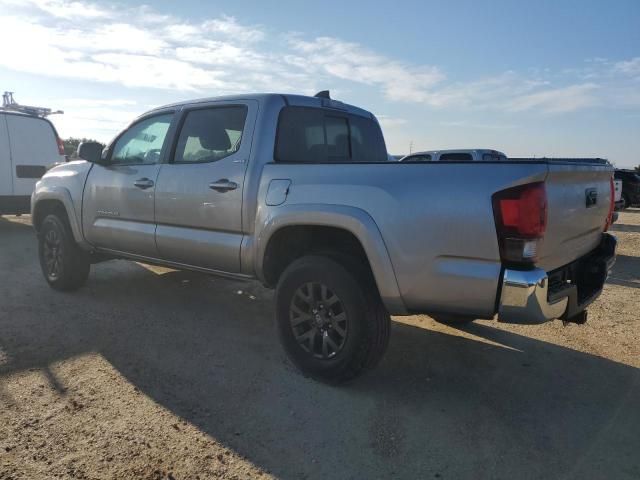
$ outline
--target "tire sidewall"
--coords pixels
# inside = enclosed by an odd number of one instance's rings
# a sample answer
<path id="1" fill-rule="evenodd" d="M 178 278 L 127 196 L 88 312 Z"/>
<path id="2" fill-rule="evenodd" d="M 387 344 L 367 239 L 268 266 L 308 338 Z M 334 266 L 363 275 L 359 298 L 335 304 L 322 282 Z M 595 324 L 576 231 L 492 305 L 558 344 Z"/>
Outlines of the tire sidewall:
<path id="1" fill-rule="evenodd" d="M 43 221 L 39 237 L 39 251 L 40 265 L 44 276 L 49 284 L 54 285 L 61 283 L 67 274 L 68 270 L 68 253 L 69 248 L 67 236 L 64 226 L 60 220 L 55 215 L 49 215 Z M 55 280 L 51 278 L 47 270 L 46 263 L 44 256 L 44 245 L 47 234 L 50 230 L 55 230 L 60 237 L 62 249 L 62 259 L 61 272 Z"/>
<path id="2" fill-rule="evenodd" d="M 309 256 L 296 261 L 282 274 L 276 293 L 276 321 L 281 342 L 293 363 L 304 372 L 312 376 L 329 381 L 339 372 L 346 368 L 358 354 L 363 342 L 367 341 L 365 297 L 358 282 L 344 267 L 329 258 L 318 256 Z M 311 281 L 320 282 L 326 285 L 339 297 L 347 314 L 348 330 L 346 341 L 341 350 L 332 359 L 318 359 L 301 347 L 295 338 L 290 323 L 290 307 L 292 298 L 299 287 L 303 284 Z"/>
<path id="3" fill-rule="evenodd" d="M 76 244 L 68 226 L 63 219 L 54 214 L 50 214 L 43 220 L 38 237 L 38 245 L 40 264 L 43 275 L 50 286 L 55 289 L 63 291 L 74 290 L 80 287 L 85 282 L 89 272 L 89 263 L 82 252 Z M 61 274 L 55 279 L 50 278 L 44 257 L 44 245 L 46 234 L 53 229 L 56 230 L 61 239 L 62 253 L 62 261 Z"/>

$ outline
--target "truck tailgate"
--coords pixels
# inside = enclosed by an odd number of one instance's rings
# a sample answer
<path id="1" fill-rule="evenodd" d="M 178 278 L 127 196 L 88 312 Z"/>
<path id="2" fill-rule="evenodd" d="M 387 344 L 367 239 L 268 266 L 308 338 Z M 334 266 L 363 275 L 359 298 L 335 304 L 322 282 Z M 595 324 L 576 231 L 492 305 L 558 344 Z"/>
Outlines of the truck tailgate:
<path id="1" fill-rule="evenodd" d="M 599 164 L 577 163 L 563 163 L 549 162 L 548 167 L 549 171 L 545 182 L 548 204 L 548 218 L 546 234 L 539 250 L 539 259 L 538 266 L 548 271 L 565 265 L 583 256 L 598 246 L 609 213 L 611 192 L 610 181 L 613 172 L 611 166 Z"/>

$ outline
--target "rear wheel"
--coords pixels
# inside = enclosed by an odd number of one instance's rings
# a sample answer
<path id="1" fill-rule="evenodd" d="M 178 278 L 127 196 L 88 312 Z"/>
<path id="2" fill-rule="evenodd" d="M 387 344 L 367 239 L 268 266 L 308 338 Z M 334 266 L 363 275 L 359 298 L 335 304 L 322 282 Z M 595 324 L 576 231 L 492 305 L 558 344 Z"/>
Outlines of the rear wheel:
<path id="1" fill-rule="evenodd" d="M 351 379 L 374 367 L 381 359 L 388 344 L 390 328 L 390 318 L 377 293 L 369 281 L 332 259 L 322 256 L 306 256 L 295 261 L 282 273 L 276 292 L 276 312 L 278 328 L 283 347 L 293 363 L 307 375 L 327 382 L 338 383 Z"/>
<path id="2" fill-rule="evenodd" d="M 63 291 L 69 291 L 78 289 L 86 282 L 90 269 L 90 263 L 87 254 L 75 243 L 68 223 L 55 214 L 51 214 L 44 219 L 40 228 L 39 237 L 39 256 L 41 268 L 46 280 L 52 288 Z"/>

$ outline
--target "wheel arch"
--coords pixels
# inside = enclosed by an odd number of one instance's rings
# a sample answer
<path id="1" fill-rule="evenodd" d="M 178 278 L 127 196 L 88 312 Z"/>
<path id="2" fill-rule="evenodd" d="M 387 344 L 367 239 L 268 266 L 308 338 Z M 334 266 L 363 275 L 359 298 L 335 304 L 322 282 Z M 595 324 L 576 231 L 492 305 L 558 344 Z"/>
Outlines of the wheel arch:
<path id="1" fill-rule="evenodd" d="M 362 254 L 371 272 L 381 298 L 390 314 L 407 314 L 406 308 L 402 299 L 394 270 L 387 249 L 377 225 L 371 217 L 363 210 L 353 207 L 337 205 L 305 205 L 286 205 L 272 210 L 264 222 L 261 230 L 256 234 L 257 240 L 254 260 L 256 276 L 267 285 L 274 285 L 284 269 L 292 261 L 306 253 L 318 253 L 318 245 L 323 245 L 329 250 L 339 247 L 341 251 L 354 255 Z M 309 242 L 303 237 L 320 233 L 320 242 Z M 296 251 L 289 251 L 288 246 L 301 243 Z M 280 258 L 282 249 L 288 252 L 285 259 Z M 311 248 L 304 248 L 311 244 Z"/>
<path id="2" fill-rule="evenodd" d="M 44 189 L 33 194 L 31 208 L 32 222 L 33 226 L 38 233 L 40 226 L 47 215 L 54 213 L 65 217 L 70 227 L 76 243 L 80 245 L 85 244 L 80 224 L 75 210 L 70 192 L 65 188 L 59 187 Z"/>

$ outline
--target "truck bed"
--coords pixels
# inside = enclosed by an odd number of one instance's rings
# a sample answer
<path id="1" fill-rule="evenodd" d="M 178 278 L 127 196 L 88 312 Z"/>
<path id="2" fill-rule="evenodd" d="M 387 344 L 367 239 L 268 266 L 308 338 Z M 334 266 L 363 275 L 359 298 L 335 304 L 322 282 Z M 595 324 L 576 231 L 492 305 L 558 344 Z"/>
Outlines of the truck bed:
<path id="1" fill-rule="evenodd" d="M 507 188 L 533 182 L 545 182 L 549 206 L 548 225 L 540 255 L 539 267 L 549 271 L 569 263 L 595 248 L 605 224 L 609 202 L 609 181 L 612 171 L 610 165 L 593 162 L 565 162 L 543 159 L 496 162 L 438 162 L 347 164 L 268 164 L 264 167 L 259 198 L 263 198 L 271 180 L 287 178 L 292 180 L 285 206 L 334 204 L 357 208 L 370 217 L 380 230 L 392 262 L 403 301 L 409 311 L 437 311 L 493 317 L 502 266 L 498 244 L 491 198 L 494 193 Z M 585 205 L 585 189 L 597 188 L 599 201 L 595 207 L 587 209 Z M 269 207 L 262 214 L 269 215 Z"/>

